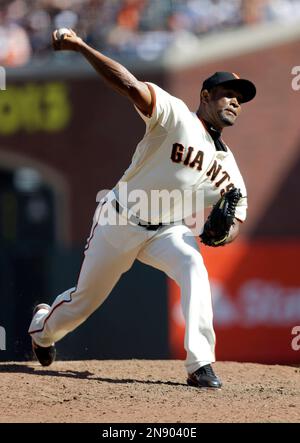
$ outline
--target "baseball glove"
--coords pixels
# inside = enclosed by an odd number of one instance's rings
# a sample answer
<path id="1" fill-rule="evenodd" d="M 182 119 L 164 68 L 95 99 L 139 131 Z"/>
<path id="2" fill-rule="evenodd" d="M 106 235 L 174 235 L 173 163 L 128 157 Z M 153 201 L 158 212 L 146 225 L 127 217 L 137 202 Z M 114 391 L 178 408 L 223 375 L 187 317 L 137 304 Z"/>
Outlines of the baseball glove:
<path id="1" fill-rule="evenodd" d="M 222 246 L 225 244 L 228 237 L 231 226 L 234 224 L 235 212 L 238 202 L 242 196 L 240 190 L 236 188 L 234 188 L 224 194 L 213 207 L 205 223 L 203 232 L 200 236 L 201 240 L 205 245 L 215 247 Z"/>

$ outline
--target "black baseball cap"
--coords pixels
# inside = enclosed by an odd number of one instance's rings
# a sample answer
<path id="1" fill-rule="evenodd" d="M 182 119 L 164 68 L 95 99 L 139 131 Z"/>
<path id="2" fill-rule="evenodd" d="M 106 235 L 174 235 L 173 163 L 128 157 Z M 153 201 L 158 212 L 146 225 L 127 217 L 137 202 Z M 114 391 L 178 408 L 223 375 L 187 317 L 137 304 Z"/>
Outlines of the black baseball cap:
<path id="1" fill-rule="evenodd" d="M 209 92 L 213 87 L 221 85 L 232 88 L 242 94 L 242 103 L 248 102 L 254 98 L 256 94 L 256 88 L 254 84 L 250 81 L 245 79 L 241 79 L 237 74 L 229 72 L 217 72 L 208 78 L 204 81 L 202 86 L 202 90 L 207 89 Z"/>

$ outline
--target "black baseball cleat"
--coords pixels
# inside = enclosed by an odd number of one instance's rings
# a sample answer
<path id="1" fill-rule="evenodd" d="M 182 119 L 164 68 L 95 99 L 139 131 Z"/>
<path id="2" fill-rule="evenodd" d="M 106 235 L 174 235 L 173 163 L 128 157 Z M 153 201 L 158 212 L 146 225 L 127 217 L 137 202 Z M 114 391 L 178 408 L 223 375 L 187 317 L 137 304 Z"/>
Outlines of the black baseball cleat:
<path id="1" fill-rule="evenodd" d="M 56 350 L 54 344 L 49 347 L 42 347 L 38 345 L 32 340 L 32 348 L 35 356 L 42 366 L 49 366 L 52 364 L 56 357 Z"/>
<path id="2" fill-rule="evenodd" d="M 42 366 L 48 366 L 52 364 L 56 357 L 56 350 L 54 345 L 52 345 L 48 347 L 43 347 L 36 344 L 32 338 L 32 349 L 35 356 Z M 45 309 L 50 310 L 50 306 L 46 304 L 43 303 L 38 305 L 34 308 L 33 315 L 33 316 L 41 309 Z"/>
<path id="3" fill-rule="evenodd" d="M 222 385 L 221 381 L 220 380 L 215 374 L 211 365 L 212 364 L 208 364 L 206 365 L 201 367 L 193 373 L 188 375 L 187 382 L 188 385 L 190 386 L 202 388 L 207 388 L 220 389 Z"/>

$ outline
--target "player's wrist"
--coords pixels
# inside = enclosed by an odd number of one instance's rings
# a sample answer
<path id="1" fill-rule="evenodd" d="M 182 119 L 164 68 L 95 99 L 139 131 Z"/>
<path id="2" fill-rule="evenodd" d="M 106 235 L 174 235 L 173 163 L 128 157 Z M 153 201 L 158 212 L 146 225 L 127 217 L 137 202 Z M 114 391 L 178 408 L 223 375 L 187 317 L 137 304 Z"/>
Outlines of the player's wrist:
<path id="1" fill-rule="evenodd" d="M 87 46 L 85 42 L 81 39 L 83 38 L 78 37 L 76 42 L 74 46 L 74 50 L 77 52 L 81 52 L 82 48 L 85 46 Z"/>

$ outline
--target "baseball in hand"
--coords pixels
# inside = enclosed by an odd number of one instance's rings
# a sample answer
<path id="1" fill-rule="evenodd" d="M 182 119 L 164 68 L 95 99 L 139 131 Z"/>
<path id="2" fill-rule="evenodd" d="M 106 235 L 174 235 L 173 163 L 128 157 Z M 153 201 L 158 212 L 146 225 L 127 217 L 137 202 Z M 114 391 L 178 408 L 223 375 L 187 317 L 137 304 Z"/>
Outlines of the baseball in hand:
<path id="1" fill-rule="evenodd" d="M 70 32 L 68 28 L 59 28 L 56 32 L 56 38 L 59 40 L 63 40 L 65 34 L 69 34 Z"/>

